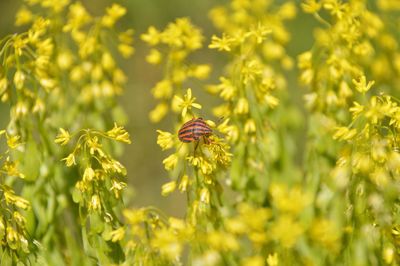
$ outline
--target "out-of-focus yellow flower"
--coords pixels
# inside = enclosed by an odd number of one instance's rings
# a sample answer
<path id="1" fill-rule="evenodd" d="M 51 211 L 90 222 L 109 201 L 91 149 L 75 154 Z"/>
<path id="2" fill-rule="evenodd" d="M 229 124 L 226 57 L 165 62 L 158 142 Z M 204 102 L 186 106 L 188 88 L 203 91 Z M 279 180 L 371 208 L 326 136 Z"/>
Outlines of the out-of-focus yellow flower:
<path id="1" fill-rule="evenodd" d="M 150 26 L 147 33 L 141 35 L 141 39 L 150 45 L 153 46 L 157 45 L 160 41 L 160 37 L 161 37 L 160 33 L 154 26 Z"/>
<path id="2" fill-rule="evenodd" d="M 168 99 L 171 97 L 173 90 L 173 85 L 170 80 L 163 80 L 159 82 L 158 82 L 152 90 L 152 92 L 153 96 L 157 99 Z"/>
<path id="3" fill-rule="evenodd" d="M 154 123 L 156 123 L 160 121 L 164 118 L 168 111 L 168 105 L 164 103 L 160 103 L 150 112 L 149 116 L 150 120 Z"/>
<path id="4" fill-rule="evenodd" d="M 211 49 L 218 49 L 218 51 L 225 51 L 230 52 L 234 43 L 234 39 L 228 36 L 227 34 L 223 33 L 222 37 L 220 38 L 214 35 L 212 37 L 211 43 L 208 47 Z"/>
<path id="5" fill-rule="evenodd" d="M 321 8 L 322 7 L 322 3 L 320 2 L 316 2 L 316 0 L 304 0 L 301 6 L 304 12 L 309 13 L 314 13 L 318 12 Z"/>
<path id="6" fill-rule="evenodd" d="M 103 17 L 102 18 L 101 22 L 103 26 L 111 28 L 119 18 L 120 18 L 126 14 L 126 8 L 114 3 L 112 6 L 107 8 L 106 11 L 107 14 Z"/>
<path id="7" fill-rule="evenodd" d="M 370 90 L 370 88 L 374 85 L 375 81 L 369 81 L 367 84 L 366 78 L 365 76 L 361 76 L 358 80 L 354 79 L 352 81 L 355 86 L 356 86 L 356 91 L 357 89 L 360 93 L 364 93 Z"/>
<path id="8" fill-rule="evenodd" d="M 58 135 L 56 136 L 55 143 L 59 143 L 61 145 L 66 145 L 70 141 L 71 137 L 69 133 L 69 132 L 62 128 L 60 128 L 59 131 L 60 131 Z"/>
<path id="9" fill-rule="evenodd" d="M 157 144 L 163 149 L 161 150 L 166 150 L 172 148 L 174 144 L 174 137 L 171 133 L 159 130 L 156 131 L 159 133 L 159 134 L 157 138 Z"/>
<path id="10" fill-rule="evenodd" d="M 113 242 L 117 242 L 123 239 L 125 235 L 125 231 L 124 227 L 119 227 L 119 228 L 110 232 L 111 241 Z"/>
<path id="11" fill-rule="evenodd" d="M 18 10 L 18 11 L 16 15 L 15 25 L 17 26 L 21 26 L 27 24 L 31 22 L 33 18 L 33 15 L 31 11 L 24 6 Z"/>
<path id="12" fill-rule="evenodd" d="M 186 175 L 184 175 L 184 177 L 183 175 L 179 184 L 179 187 L 178 188 L 180 192 L 186 192 L 190 183 L 189 177 Z"/>
<path id="13" fill-rule="evenodd" d="M 262 256 L 258 255 L 259 256 L 254 256 L 242 259 L 241 266 L 265 266 L 264 259 Z"/>
<path id="14" fill-rule="evenodd" d="M 162 59 L 162 55 L 160 51 L 156 49 L 151 49 L 149 53 L 146 57 L 146 61 L 151 64 L 155 64 L 155 65 L 160 63 Z"/>
<path id="15" fill-rule="evenodd" d="M 175 167 L 178 161 L 178 156 L 176 154 L 172 154 L 165 159 L 163 161 L 164 166 L 167 171 L 173 170 Z"/>
<path id="16" fill-rule="evenodd" d="M 280 242 L 283 247 L 289 248 L 293 247 L 296 243 L 299 237 L 303 234 L 304 230 L 303 227 L 290 216 L 286 215 L 280 215 L 277 221 L 272 225 L 270 233 L 271 233 L 272 238 Z"/>
<path id="17" fill-rule="evenodd" d="M 274 254 L 269 254 L 267 258 L 267 265 L 270 266 L 278 266 L 279 260 L 278 258 L 278 254 L 276 253 L 272 253 Z"/>
<path id="18" fill-rule="evenodd" d="M 162 196 L 166 196 L 170 194 L 175 191 L 175 190 L 177 186 L 176 181 L 172 181 L 167 183 L 166 182 L 163 186 L 162 184 L 162 190 L 161 192 Z"/>

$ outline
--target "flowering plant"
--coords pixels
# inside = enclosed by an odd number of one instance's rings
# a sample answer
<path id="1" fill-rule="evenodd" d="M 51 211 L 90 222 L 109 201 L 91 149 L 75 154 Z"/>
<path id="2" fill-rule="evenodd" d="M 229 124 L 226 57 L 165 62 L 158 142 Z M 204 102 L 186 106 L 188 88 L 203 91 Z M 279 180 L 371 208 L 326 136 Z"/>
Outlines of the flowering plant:
<path id="1" fill-rule="evenodd" d="M 158 162 L 169 176 L 159 190 L 163 197 L 181 193 L 185 201 L 183 215 L 175 217 L 155 206 L 133 207 L 129 179 L 132 174 L 119 160 L 123 145 L 131 144 L 130 134 L 124 126 L 128 117 L 117 100 L 128 84 L 121 62 L 134 54 L 132 29 L 121 31 L 120 21 L 130 10 L 118 4 L 110 4 L 102 15 L 94 16 L 82 2 L 69 0 L 25 0 L 16 15 L 15 23 L 20 31 L 3 37 L 0 42 L 0 102 L 9 112 L 4 130 L 0 132 L 0 265 L 221 265 L 268 266 L 287 265 L 398 265 L 400 261 L 400 175 L 400 101 L 398 97 L 400 58 L 398 29 L 400 6 L 397 0 L 306 0 L 300 1 L 232 0 L 210 9 L 209 18 L 215 28 L 209 36 L 188 17 L 176 19 L 161 29 L 151 26 L 139 36 L 148 49 L 144 59 L 156 69 L 163 70 L 150 90 L 156 105 L 145 117 L 158 126 L 156 143 L 169 154 Z M 315 34 L 307 48 L 297 54 L 292 51 L 293 39 L 304 37 L 290 25 L 305 18 L 314 20 L 303 30 Z M 195 57 L 202 51 L 208 51 L 209 57 Z M 296 99 L 303 93 L 303 102 Z"/>

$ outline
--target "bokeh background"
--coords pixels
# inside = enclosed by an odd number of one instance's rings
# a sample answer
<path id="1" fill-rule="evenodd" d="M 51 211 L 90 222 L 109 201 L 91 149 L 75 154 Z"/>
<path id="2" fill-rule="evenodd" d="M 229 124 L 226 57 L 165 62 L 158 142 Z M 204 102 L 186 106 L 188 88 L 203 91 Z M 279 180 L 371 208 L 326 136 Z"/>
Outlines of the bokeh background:
<path id="1" fill-rule="evenodd" d="M 127 167 L 129 181 L 128 204 L 136 207 L 153 205 L 165 210 L 170 215 L 181 216 L 184 209 L 185 198 L 178 193 L 174 193 L 166 198 L 160 195 L 161 185 L 168 181 L 168 174 L 163 168 L 162 161 L 168 154 L 162 151 L 156 143 L 157 135 L 156 130 L 161 129 L 167 131 L 173 130 L 171 118 L 164 119 L 160 124 L 152 124 L 148 118 L 148 113 L 155 105 L 150 90 L 161 77 L 161 69 L 147 63 L 145 59 L 148 48 L 140 39 L 140 34 L 146 32 L 148 27 L 152 25 L 162 30 L 168 23 L 180 17 L 189 17 L 194 25 L 201 27 L 205 36 L 204 48 L 208 46 L 212 34 L 218 33 L 213 27 L 208 17 L 208 12 L 211 7 L 228 2 L 221 0 L 117 0 L 82 0 L 83 4 L 92 14 L 101 15 L 107 6 L 114 2 L 121 4 L 127 8 L 127 14 L 118 25 L 121 29 L 131 28 L 135 29 L 135 54 L 131 59 L 118 62 L 127 74 L 129 81 L 124 94 L 119 100 L 127 114 L 128 120 L 127 129 L 130 133 L 133 141 L 131 145 L 126 146 L 122 159 L 123 164 Z M 300 53 L 308 49 L 314 43 L 311 29 L 315 26 L 312 17 L 301 14 L 288 23 L 289 32 L 296 32 L 288 47 L 288 54 L 294 58 Z M 0 0 L 0 36 L 19 31 L 14 25 L 14 17 L 18 7 L 24 2 L 20 0 Z M 211 76 L 205 83 L 215 83 L 222 72 L 223 59 L 218 52 L 208 49 L 201 49 L 192 57 L 195 62 L 213 64 L 213 70 Z M 302 95 L 304 91 L 296 85 L 296 68 L 288 76 L 291 99 L 301 108 Z M 198 102 L 208 106 L 214 106 L 217 100 L 204 92 L 203 84 L 189 84 L 198 98 Z M 0 127 L 4 128 L 8 121 L 8 107 L 0 104 Z M 210 115 L 210 110 L 202 110 L 201 115 L 208 118 L 216 119 Z M 298 138 L 302 139 L 302 133 Z"/>

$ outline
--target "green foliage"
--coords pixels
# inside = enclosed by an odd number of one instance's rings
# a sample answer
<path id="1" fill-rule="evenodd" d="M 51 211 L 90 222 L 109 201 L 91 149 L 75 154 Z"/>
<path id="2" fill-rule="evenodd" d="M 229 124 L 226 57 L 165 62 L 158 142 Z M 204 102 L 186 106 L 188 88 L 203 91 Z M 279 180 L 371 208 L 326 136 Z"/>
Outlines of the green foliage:
<path id="1" fill-rule="evenodd" d="M 163 151 L 171 151 L 162 162 L 170 178 L 161 188 L 162 197 L 181 192 L 187 198 L 184 217 L 171 217 L 154 206 L 134 208 L 125 205 L 128 172 L 116 158 L 123 144 L 131 144 L 129 133 L 124 128 L 125 116 L 116 98 L 122 94 L 126 79 L 119 60 L 133 55 L 133 30 L 118 31 L 118 20 L 126 14 L 126 9 L 116 3 L 107 7 L 104 16 L 93 17 L 80 1 L 26 0 L 16 15 L 16 25 L 22 27 L 21 32 L 6 36 L 0 41 L 0 97 L 2 104 L 9 107 L 8 126 L 1 131 L 0 178 L 0 265 L 242 265 L 246 266 L 309 265 L 400 265 L 400 214 L 399 209 L 400 175 L 400 101 L 398 97 L 400 66 L 399 38 L 396 27 L 400 6 L 397 0 L 364 1 L 314 0 L 301 1 L 233 0 L 211 9 L 208 15 L 216 29 L 209 40 L 188 18 L 179 18 L 162 29 L 152 26 L 139 37 L 149 46 L 147 62 L 163 69 L 162 75 L 150 91 L 157 102 L 149 117 L 156 124 L 168 116 L 172 122 L 168 130 L 158 130 L 157 143 Z M 291 39 L 298 32 L 290 32 L 288 24 L 299 15 L 314 17 L 317 27 L 305 29 L 314 33 L 314 42 L 308 50 L 294 56 L 288 52 Z M 180 141 L 178 131 L 185 122 L 212 112 L 217 119 L 204 119 L 185 128 L 190 143 Z M 210 82 L 205 81 L 211 72 L 214 57 L 224 60 L 224 66 L 213 71 L 219 78 Z M 291 88 L 307 87 L 302 106 L 298 105 Z M 215 107 L 197 97 L 202 89 L 217 99 Z M 208 47 L 212 58 L 203 58 L 198 64 L 195 54 Z M 295 73 L 293 57 L 297 55 L 298 81 L 293 83 L 289 77 Z M 298 144 L 301 131 L 305 136 L 303 143 Z M 212 130 L 212 134 L 205 133 L 204 128 Z"/>

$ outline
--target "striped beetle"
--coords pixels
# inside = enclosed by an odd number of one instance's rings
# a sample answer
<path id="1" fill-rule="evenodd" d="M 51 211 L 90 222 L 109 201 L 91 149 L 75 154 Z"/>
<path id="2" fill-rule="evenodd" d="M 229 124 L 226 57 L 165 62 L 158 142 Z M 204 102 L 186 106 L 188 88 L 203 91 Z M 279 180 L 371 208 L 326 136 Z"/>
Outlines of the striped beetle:
<path id="1" fill-rule="evenodd" d="M 194 118 L 183 124 L 183 125 L 179 131 L 178 132 L 178 137 L 181 142 L 187 143 L 197 141 L 198 141 L 202 136 L 204 141 L 207 145 L 210 142 L 208 138 L 212 133 L 212 130 L 209 125 L 205 122 L 203 118 Z"/>

